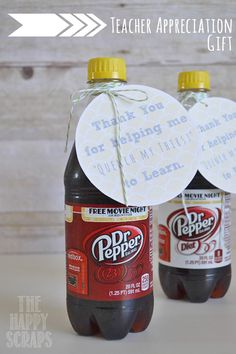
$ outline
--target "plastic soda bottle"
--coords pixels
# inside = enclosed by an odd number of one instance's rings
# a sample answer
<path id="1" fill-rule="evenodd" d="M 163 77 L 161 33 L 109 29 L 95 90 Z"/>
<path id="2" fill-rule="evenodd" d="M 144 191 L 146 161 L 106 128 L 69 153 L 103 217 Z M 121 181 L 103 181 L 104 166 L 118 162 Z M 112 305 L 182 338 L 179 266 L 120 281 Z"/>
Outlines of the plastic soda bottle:
<path id="1" fill-rule="evenodd" d="M 209 297 L 219 298 L 225 295 L 229 287 L 231 279 L 231 251 L 230 228 L 230 194 L 219 189 L 206 180 L 198 171 L 192 181 L 180 195 L 159 207 L 158 219 L 159 239 L 159 275 L 161 285 L 166 295 L 172 299 L 179 299 L 186 298 L 193 302 L 206 302 Z M 210 86 L 210 80 L 208 72 L 204 71 L 180 72 L 178 83 L 179 99 L 187 110 L 197 102 L 207 97 Z"/>
<path id="2" fill-rule="evenodd" d="M 98 332 L 107 339 L 120 339 L 126 336 L 128 332 L 139 332 L 145 330 L 151 319 L 153 310 L 152 237 L 152 210 L 148 207 L 125 206 L 111 199 L 96 188 L 88 179 L 81 168 L 77 158 L 76 150 L 74 144 L 67 164 L 64 177 L 65 191 L 65 210 L 67 289 L 67 309 L 70 322 L 77 333 L 83 335 L 94 335 Z M 88 87 L 99 89 L 99 87 L 116 87 L 126 83 L 126 69 L 125 60 L 118 58 L 93 58 L 88 63 Z"/>

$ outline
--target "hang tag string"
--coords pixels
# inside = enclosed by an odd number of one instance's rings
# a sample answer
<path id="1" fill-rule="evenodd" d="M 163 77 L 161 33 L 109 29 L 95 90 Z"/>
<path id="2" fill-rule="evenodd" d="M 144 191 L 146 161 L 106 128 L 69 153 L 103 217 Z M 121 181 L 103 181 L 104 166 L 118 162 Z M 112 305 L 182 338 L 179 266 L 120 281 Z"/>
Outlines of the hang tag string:
<path id="1" fill-rule="evenodd" d="M 190 101 L 194 101 L 194 104 L 199 102 L 200 103 L 204 105 L 205 107 L 209 107 L 208 106 L 206 103 L 202 102 L 207 96 L 206 97 L 206 92 L 200 92 L 202 91 L 197 92 L 189 91 L 184 91 L 186 92 L 181 92 L 181 104 L 188 110 L 193 107 L 193 102 Z M 182 202 L 185 213 L 189 224 L 191 223 L 191 220 L 189 215 L 187 205 L 186 207 L 186 202 L 184 192 L 181 193 L 182 197 Z"/>
<path id="2" fill-rule="evenodd" d="M 188 214 L 188 209 L 186 205 L 185 195 L 183 191 L 181 194 L 182 194 L 182 202 L 186 216 L 188 220 L 189 225 L 191 223 L 191 219 L 189 213 Z"/>
<path id="3" fill-rule="evenodd" d="M 73 118 L 74 111 L 80 102 L 86 98 L 101 94 L 103 93 L 107 95 L 111 101 L 114 112 L 115 117 L 117 122 L 116 127 L 117 153 L 120 174 L 125 205 L 128 205 L 127 195 L 126 191 L 124 170 L 122 154 L 121 149 L 120 139 L 121 135 L 120 122 L 120 115 L 118 106 L 117 102 L 117 98 L 132 102 L 142 102 L 148 100 L 148 94 L 144 90 L 138 89 L 119 88 L 120 86 L 124 86 L 124 84 L 115 82 L 108 83 L 95 83 L 91 88 L 79 90 L 72 94 L 71 99 L 72 104 L 69 118 L 67 128 L 65 150 L 66 153 L 67 149 L 69 138 L 71 122 Z M 142 93 L 143 97 L 139 98 L 131 97 L 134 92 Z M 126 93 L 132 94 L 130 95 Z"/>

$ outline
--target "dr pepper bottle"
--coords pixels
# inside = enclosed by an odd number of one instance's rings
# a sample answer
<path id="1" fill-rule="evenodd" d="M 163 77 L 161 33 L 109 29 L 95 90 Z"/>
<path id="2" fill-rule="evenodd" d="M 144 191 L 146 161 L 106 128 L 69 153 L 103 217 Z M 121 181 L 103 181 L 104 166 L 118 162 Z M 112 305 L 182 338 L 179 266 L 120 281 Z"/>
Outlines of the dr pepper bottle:
<path id="1" fill-rule="evenodd" d="M 128 332 L 139 332 L 145 330 L 151 319 L 153 310 L 152 267 L 152 210 L 148 207 L 133 207 L 123 205 L 111 199 L 98 190 L 87 178 L 80 166 L 74 145 L 71 152 L 64 175 L 65 191 L 65 202 L 66 258 L 67 296 L 67 309 L 70 322 L 77 333 L 83 335 L 94 335 L 98 333 L 107 339 L 120 339 L 126 336 Z M 99 89 L 99 87 L 115 87 L 126 83 L 126 66 L 124 60 L 119 58 L 93 58 L 88 63 L 88 87 Z M 115 126 L 118 122 L 115 113 L 111 123 Z M 108 124 L 103 119 L 103 124 Z"/>
<path id="2" fill-rule="evenodd" d="M 230 228 L 230 194 L 219 189 L 206 180 L 198 171 L 195 176 L 184 192 L 160 207 L 158 216 L 159 224 L 159 273 L 161 285 L 168 298 L 177 299 L 187 298 L 192 302 L 205 302 L 209 297 L 219 298 L 225 295 L 229 287 L 231 279 L 231 251 Z M 180 100 L 187 109 L 191 108 L 195 103 L 207 97 L 210 86 L 209 72 L 201 71 L 179 73 L 178 87 Z"/>

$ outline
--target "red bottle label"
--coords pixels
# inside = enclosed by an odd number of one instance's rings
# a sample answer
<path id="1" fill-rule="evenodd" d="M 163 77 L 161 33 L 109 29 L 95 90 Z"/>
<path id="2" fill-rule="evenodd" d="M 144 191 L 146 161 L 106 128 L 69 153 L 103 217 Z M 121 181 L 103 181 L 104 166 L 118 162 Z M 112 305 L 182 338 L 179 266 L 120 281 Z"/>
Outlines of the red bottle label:
<path id="1" fill-rule="evenodd" d="M 159 225 L 159 258 L 167 262 L 170 262 L 170 233 L 169 229 L 165 226 L 163 225 Z"/>
<path id="2" fill-rule="evenodd" d="M 127 300 L 142 297 L 148 294 L 152 291 L 153 278 L 152 277 L 152 212 L 151 208 L 145 207 L 129 207 L 109 205 L 80 205 L 66 205 L 66 244 L 67 254 L 66 258 L 67 264 L 67 288 L 68 292 L 80 298 L 101 301 L 114 301 Z"/>

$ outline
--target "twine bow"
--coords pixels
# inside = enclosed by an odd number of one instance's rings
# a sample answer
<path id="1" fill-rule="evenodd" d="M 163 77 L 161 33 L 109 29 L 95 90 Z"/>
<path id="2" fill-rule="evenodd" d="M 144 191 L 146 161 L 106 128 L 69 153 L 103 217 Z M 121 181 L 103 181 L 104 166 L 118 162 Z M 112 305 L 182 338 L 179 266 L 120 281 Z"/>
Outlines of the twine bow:
<path id="1" fill-rule="evenodd" d="M 142 102 L 148 100 L 148 94 L 144 90 L 138 89 L 133 89 L 125 88 L 125 85 L 121 83 L 119 84 L 116 82 L 111 82 L 107 83 L 98 83 L 94 84 L 91 88 L 79 90 L 72 94 L 71 99 L 72 104 L 67 129 L 66 139 L 65 152 L 67 152 L 67 148 L 68 144 L 70 128 L 71 122 L 75 108 L 77 107 L 80 102 L 86 98 L 101 94 L 107 94 L 112 104 L 116 120 L 119 124 L 116 124 L 117 154 L 120 169 L 120 173 L 123 193 L 125 205 L 128 205 L 125 183 L 125 178 L 123 166 L 121 149 L 120 138 L 120 121 L 119 119 L 120 115 L 118 105 L 116 99 L 118 98 L 129 101 L 134 102 Z M 132 93 L 137 92 L 143 94 L 143 98 L 135 98 L 126 94 L 128 92 Z"/>

